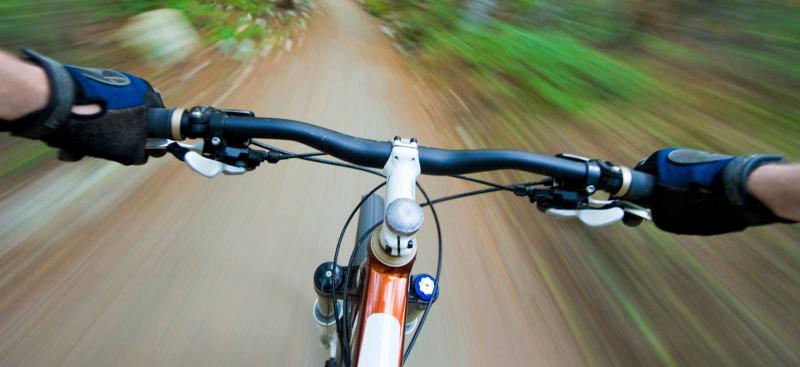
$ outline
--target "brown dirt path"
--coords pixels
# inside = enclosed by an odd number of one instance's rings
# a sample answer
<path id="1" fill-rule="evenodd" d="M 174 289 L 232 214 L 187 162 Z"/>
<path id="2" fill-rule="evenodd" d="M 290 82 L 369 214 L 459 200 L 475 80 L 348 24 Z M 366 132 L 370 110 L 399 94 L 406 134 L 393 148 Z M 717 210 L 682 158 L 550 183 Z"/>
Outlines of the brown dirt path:
<path id="1" fill-rule="evenodd" d="M 336 237 L 350 207 L 377 181 L 358 173 L 301 162 L 286 162 L 237 177 L 201 178 L 176 162 L 163 159 L 146 167 L 119 169 L 93 183 L 90 191 L 67 204 L 43 223 L 21 223 L 16 237 L 0 240 L 0 365 L 39 366 L 120 366 L 321 365 L 324 358 L 310 314 L 313 297 L 311 274 L 316 265 L 331 258 Z M 583 363 L 526 247 L 532 243 L 507 223 L 499 205 L 491 197 L 441 205 L 445 242 L 442 293 L 409 363 L 415 366 L 484 366 L 579 365 Z M 225 99 L 224 106 L 253 109 L 257 114 L 308 121 L 363 137 L 387 139 L 395 135 L 418 137 L 425 145 L 461 147 L 457 135 L 426 97 L 426 87 L 408 72 L 404 61 L 375 21 L 350 0 L 326 0 L 314 12 L 307 35 L 293 43 L 292 51 L 281 51 L 255 63 L 238 90 Z M 418 270 L 433 271 L 435 249 L 433 221 L 429 218 L 421 242 Z M 436 196 L 466 189 L 466 185 L 443 178 L 423 178 L 431 193 Z M 90 162 L 77 167 L 88 173 L 104 168 Z M 43 189 L 53 197 L 60 194 L 52 189 Z"/>

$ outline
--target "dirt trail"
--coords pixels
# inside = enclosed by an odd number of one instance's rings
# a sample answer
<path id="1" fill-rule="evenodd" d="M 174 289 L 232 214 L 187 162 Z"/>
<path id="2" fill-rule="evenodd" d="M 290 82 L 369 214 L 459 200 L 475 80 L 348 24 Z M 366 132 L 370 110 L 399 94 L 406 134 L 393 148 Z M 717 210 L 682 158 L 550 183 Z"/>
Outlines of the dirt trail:
<path id="1" fill-rule="evenodd" d="M 0 365 L 49 366 L 175 366 L 265 365 L 320 366 L 325 355 L 316 344 L 316 329 L 309 315 L 314 296 L 310 278 L 315 265 L 332 258 L 336 236 L 351 206 L 378 181 L 364 174 L 302 162 L 287 162 L 262 168 L 243 176 L 206 179 L 193 174 L 179 163 L 164 160 L 149 166 L 115 171 L 110 178 L 95 181 L 91 194 L 83 195 L 41 224 L 21 223 L 26 230 L 0 242 Z M 439 209 L 444 226 L 445 250 L 442 293 L 408 365 L 415 366 L 484 366 L 577 365 L 583 363 L 525 247 L 532 244 L 506 222 L 500 208 L 490 197 L 442 205 Z M 406 64 L 375 21 L 350 0 L 327 0 L 314 11 L 307 35 L 293 43 L 291 51 L 281 51 L 255 63 L 242 85 L 224 101 L 225 107 L 248 108 L 264 115 L 304 120 L 363 137 L 387 139 L 395 135 L 418 137 L 425 145 L 460 147 L 454 131 L 428 104 L 424 86 L 407 71 Z M 422 237 L 418 271 L 433 271 L 435 249 L 433 221 L 429 217 Z M 469 187 L 444 178 L 422 178 L 430 193 L 437 196 Z M 95 163 L 83 163 L 80 169 L 93 173 Z M 60 192 L 44 189 L 51 197 Z"/>

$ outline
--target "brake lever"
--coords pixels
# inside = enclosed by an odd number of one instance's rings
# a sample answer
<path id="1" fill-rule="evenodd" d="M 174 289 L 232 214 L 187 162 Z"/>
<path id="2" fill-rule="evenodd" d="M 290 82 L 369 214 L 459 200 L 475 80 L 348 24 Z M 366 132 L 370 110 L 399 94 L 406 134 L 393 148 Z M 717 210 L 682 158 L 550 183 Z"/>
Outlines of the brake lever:
<path id="1" fill-rule="evenodd" d="M 628 224 L 637 225 L 643 220 L 651 220 L 650 210 L 632 203 L 620 200 L 601 200 L 590 197 L 587 199 L 586 208 L 574 209 L 569 209 L 549 208 L 544 211 L 551 216 L 562 218 L 576 218 L 589 227 L 599 227 L 613 224 L 622 221 Z"/>
<path id="2" fill-rule="evenodd" d="M 622 220 L 626 212 L 622 208 L 616 207 L 611 207 L 604 209 L 593 209 L 589 208 L 585 209 L 561 209 L 551 208 L 546 210 L 545 213 L 558 218 L 577 218 L 584 224 L 590 227 L 598 227 L 610 225 L 618 222 Z"/>
<path id="3" fill-rule="evenodd" d="M 207 158 L 194 151 L 189 151 L 185 153 L 183 161 L 194 171 L 199 174 L 206 177 L 211 178 L 220 174 L 233 175 L 240 175 L 246 172 L 246 168 L 232 166 L 218 161 Z"/>
<path id="4" fill-rule="evenodd" d="M 192 145 L 182 143 L 167 139 L 148 139 L 146 145 L 146 149 L 151 150 L 165 150 L 171 153 L 177 158 L 182 161 L 193 171 L 205 177 L 212 178 L 220 174 L 233 175 L 240 175 L 246 172 L 246 168 L 233 166 L 211 159 L 205 157 L 201 155 L 203 150 L 204 142 L 202 141 Z"/>

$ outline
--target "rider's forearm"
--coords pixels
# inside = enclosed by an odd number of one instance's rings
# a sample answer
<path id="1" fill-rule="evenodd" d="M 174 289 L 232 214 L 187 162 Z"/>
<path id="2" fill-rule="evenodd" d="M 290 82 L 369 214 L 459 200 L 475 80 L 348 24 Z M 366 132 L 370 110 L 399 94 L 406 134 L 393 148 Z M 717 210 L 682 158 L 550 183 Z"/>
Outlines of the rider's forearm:
<path id="1" fill-rule="evenodd" d="M 758 199 L 776 215 L 789 220 L 800 221 L 800 186 L 797 185 L 800 181 L 800 165 L 794 164 L 790 165 L 778 164 L 772 164 L 759 167 L 749 176 L 747 183 L 747 187 L 751 194 Z"/>
<path id="2" fill-rule="evenodd" d="M 17 57 L 4 52 L 0 50 L 0 86 L 0 120 L 11 121 L 45 108 L 49 100 L 49 87 L 47 75 L 41 68 L 33 64 L 23 61 Z"/>

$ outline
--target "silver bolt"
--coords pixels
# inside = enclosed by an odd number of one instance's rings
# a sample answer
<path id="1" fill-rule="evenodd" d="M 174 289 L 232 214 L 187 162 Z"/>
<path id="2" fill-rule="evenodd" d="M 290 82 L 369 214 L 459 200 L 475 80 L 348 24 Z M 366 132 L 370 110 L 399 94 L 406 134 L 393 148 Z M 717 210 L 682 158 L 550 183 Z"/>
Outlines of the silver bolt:
<path id="1" fill-rule="evenodd" d="M 422 209 L 415 201 L 405 198 L 401 198 L 393 200 L 387 207 L 385 217 L 385 223 L 391 232 L 398 235 L 406 236 L 410 236 L 416 233 L 421 227 L 423 223 L 424 217 Z"/>
<path id="2" fill-rule="evenodd" d="M 590 194 L 594 193 L 596 191 L 596 187 L 593 185 L 588 185 L 585 189 L 586 192 Z"/>
<path id="3" fill-rule="evenodd" d="M 325 272 L 325 276 L 327 277 L 331 277 L 332 276 L 332 272 L 329 270 Z"/>
<path id="4" fill-rule="evenodd" d="M 221 143 L 221 139 L 220 138 L 215 136 L 216 137 L 212 137 L 211 142 L 212 145 L 217 146 Z"/>

